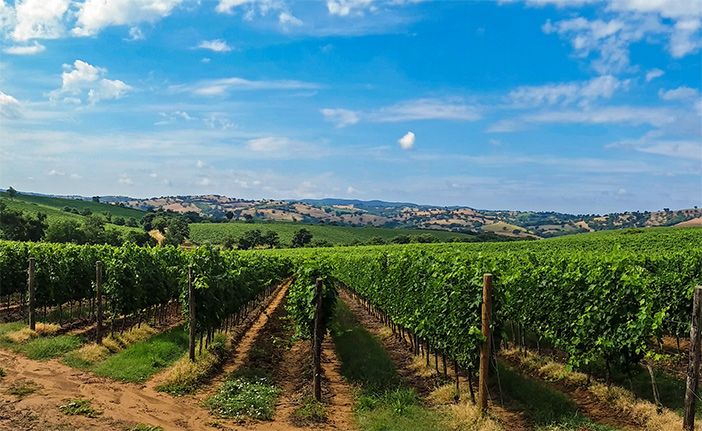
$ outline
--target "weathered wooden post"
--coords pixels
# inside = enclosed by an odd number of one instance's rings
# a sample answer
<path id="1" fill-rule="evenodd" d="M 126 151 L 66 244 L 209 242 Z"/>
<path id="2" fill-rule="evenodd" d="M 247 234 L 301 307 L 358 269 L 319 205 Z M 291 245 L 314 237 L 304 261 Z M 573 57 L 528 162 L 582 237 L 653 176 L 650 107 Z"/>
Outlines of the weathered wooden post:
<path id="1" fill-rule="evenodd" d="M 696 400 L 698 389 L 700 366 L 700 326 L 702 326 L 702 286 L 697 286 L 694 292 L 690 334 L 690 338 L 689 359 L 687 371 L 687 380 L 685 398 L 685 409 L 683 421 L 683 429 L 687 431 L 692 431 L 694 427 L 696 404 Z"/>
<path id="2" fill-rule="evenodd" d="M 188 294 L 189 316 L 189 357 L 190 361 L 194 362 L 195 358 L 195 325 L 196 321 L 195 310 L 194 283 L 193 285 L 193 270 L 192 265 L 188 267 Z"/>
<path id="3" fill-rule="evenodd" d="M 34 256 L 29 258 L 28 273 L 28 311 L 29 329 L 33 331 L 36 329 L 35 300 L 35 260 Z"/>
<path id="4" fill-rule="evenodd" d="M 317 278 L 315 286 L 315 296 L 316 302 L 313 337 L 313 363 L 314 369 L 313 382 L 314 396 L 316 401 L 321 401 L 321 346 L 323 334 L 322 333 L 322 306 L 323 284 L 321 278 Z"/>
<path id="5" fill-rule="evenodd" d="M 481 319 L 482 327 L 482 333 L 484 337 L 480 353 L 479 378 L 479 404 L 482 414 L 487 410 L 488 401 L 487 397 L 488 381 L 488 373 L 490 358 L 490 324 L 492 304 L 492 274 L 484 274 L 483 281 L 483 290 L 482 313 Z"/>
<path id="6" fill-rule="evenodd" d="M 103 337 L 103 314 L 102 291 L 102 286 L 103 264 L 101 261 L 96 261 L 96 274 L 95 278 L 96 292 L 96 343 L 101 344 Z"/>

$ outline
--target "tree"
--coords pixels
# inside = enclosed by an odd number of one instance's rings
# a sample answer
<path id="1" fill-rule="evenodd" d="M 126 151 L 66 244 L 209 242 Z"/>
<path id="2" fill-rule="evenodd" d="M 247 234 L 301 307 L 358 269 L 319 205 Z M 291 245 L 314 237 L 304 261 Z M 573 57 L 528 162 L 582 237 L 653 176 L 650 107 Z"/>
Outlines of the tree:
<path id="1" fill-rule="evenodd" d="M 304 228 L 302 228 L 295 233 L 292 239 L 292 247 L 304 247 L 311 243 L 313 237 L 312 233 L 308 230 Z"/>
<path id="2" fill-rule="evenodd" d="M 138 226 L 137 222 L 135 218 L 130 218 L 125 221 L 125 225 L 131 227 L 136 227 Z"/>
<path id="3" fill-rule="evenodd" d="M 9 198 L 15 198 L 17 195 L 18 194 L 16 190 L 11 186 L 7 189 L 7 194 Z"/>
<path id="4" fill-rule="evenodd" d="M 182 244 L 185 239 L 189 238 L 190 232 L 188 223 L 186 219 L 181 217 L 173 217 L 168 219 L 167 226 L 165 230 L 165 244 L 178 245 Z"/>
<path id="5" fill-rule="evenodd" d="M 49 224 L 45 235 L 44 240 L 48 242 L 82 244 L 86 243 L 86 238 L 84 230 L 78 221 L 71 219 L 60 219 Z"/>
<path id="6" fill-rule="evenodd" d="M 84 216 L 88 216 L 92 215 L 92 210 L 91 210 L 88 208 L 84 208 L 84 209 L 80 211 L 80 214 Z"/>
<path id="7" fill-rule="evenodd" d="M 386 242 L 383 238 L 378 236 L 374 236 L 368 240 L 368 244 L 371 245 L 382 245 L 386 244 Z"/>
<path id="8" fill-rule="evenodd" d="M 253 217 L 251 214 L 244 214 L 245 222 L 248 223 L 252 223 L 254 222 Z"/>
<path id="9" fill-rule="evenodd" d="M 93 196 L 92 199 L 93 202 L 100 203 L 100 197 L 98 196 Z"/>
<path id="10" fill-rule="evenodd" d="M 232 211 L 228 211 L 225 214 L 225 216 L 230 222 L 234 216 L 234 213 Z"/>
<path id="11" fill-rule="evenodd" d="M 34 216 L 25 213 L 21 211 L 7 208 L 6 204 L 0 201 L 0 238 L 9 240 L 24 241 L 39 241 L 43 236 L 47 226 L 46 219 L 46 215 L 42 213 L 38 213 Z"/>
<path id="12" fill-rule="evenodd" d="M 125 219 L 122 217 L 115 217 L 113 220 L 113 224 L 120 226 L 125 225 Z"/>
<path id="13" fill-rule="evenodd" d="M 270 230 L 261 236 L 261 244 L 267 246 L 271 248 L 275 248 L 280 246 L 280 239 L 278 233 L 274 231 Z"/>
<path id="14" fill-rule="evenodd" d="M 256 229 L 245 232 L 239 239 L 238 242 L 238 249 L 245 250 L 252 249 L 261 244 L 262 244 L 262 239 L 261 230 Z"/>
<path id="15" fill-rule="evenodd" d="M 406 244 L 410 243 L 411 238 L 407 235 L 399 235 L 392 238 L 391 242 L 395 244 Z"/>
<path id="16" fill-rule="evenodd" d="M 131 230 L 123 233 L 123 242 L 129 242 L 134 243 L 140 246 L 149 246 L 154 244 L 154 240 L 148 233 L 141 231 L 135 231 Z"/>

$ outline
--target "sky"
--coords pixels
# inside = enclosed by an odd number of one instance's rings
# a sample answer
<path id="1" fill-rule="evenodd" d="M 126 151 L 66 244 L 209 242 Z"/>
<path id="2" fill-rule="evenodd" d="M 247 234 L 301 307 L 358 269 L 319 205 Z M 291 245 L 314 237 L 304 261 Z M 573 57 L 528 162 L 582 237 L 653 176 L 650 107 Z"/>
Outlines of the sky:
<path id="1" fill-rule="evenodd" d="M 243 198 L 297 199 L 330 197 L 469 206 L 482 209 L 510 209 L 594 213 L 702 206 L 702 2 L 687 0 L 553 0 L 451 1 L 385 0 L 0 0 L 0 187 L 54 194 L 152 196 L 214 193 Z"/>

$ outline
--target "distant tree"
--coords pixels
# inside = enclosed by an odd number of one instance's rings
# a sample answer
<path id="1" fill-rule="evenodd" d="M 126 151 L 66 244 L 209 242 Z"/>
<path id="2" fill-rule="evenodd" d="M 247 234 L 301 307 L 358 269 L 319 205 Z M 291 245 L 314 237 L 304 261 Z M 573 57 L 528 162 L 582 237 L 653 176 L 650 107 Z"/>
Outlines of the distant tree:
<path id="1" fill-rule="evenodd" d="M 92 199 L 93 202 L 100 203 L 100 197 L 98 196 L 93 196 Z"/>
<path id="2" fill-rule="evenodd" d="M 386 244 L 386 242 L 383 238 L 378 236 L 374 236 L 368 240 L 367 244 L 372 245 L 382 245 Z"/>
<path id="3" fill-rule="evenodd" d="M 122 217 L 115 217 L 112 222 L 113 224 L 121 226 L 125 225 L 125 219 Z"/>
<path id="4" fill-rule="evenodd" d="M 254 229 L 243 233 L 238 240 L 238 249 L 245 250 L 253 249 L 254 248 L 262 243 L 262 236 L 261 231 L 257 229 Z"/>
<path id="5" fill-rule="evenodd" d="M 131 227 L 137 227 L 138 225 L 138 224 L 135 218 L 129 218 L 125 221 L 125 225 Z"/>
<path id="6" fill-rule="evenodd" d="M 92 215 L 92 210 L 91 210 L 88 208 L 84 208 L 84 209 L 80 211 L 80 214 L 84 216 L 88 216 Z"/>
<path id="7" fill-rule="evenodd" d="M 0 238 L 9 240 L 24 241 L 39 241 L 43 236 L 47 226 L 46 215 L 42 213 L 38 213 L 35 215 L 28 214 L 21 211 L 7 208 L 6 203 L 0 202 Z"/>
<path id="8" fill-rule="evenodd" d="M 254 221 L 253 216 L 250 214 L 244 214 L 244 218 L 246 223 L 253 223 Z"/>
<path id="9" fill-rule="evenodd" d="M 106 211 L 107 212 L 103 212 L 105 219 L 109 224 L 112 220 L 112 215 L 111 213 Z"/>
<path id="10" fill-rule="evenodd" d="M 232 249 L 237 245 L 238 241 L 236 237 L 232 235 L 228 235 L 224 240 L 222 244 L 223 248 L 227 250 L 231 250 Z"/>
<path id="11" fill-rule="evenodd" d="M 151 221 L 151 228 L 159 231 L 164 234 L 165 234 L 167 228 L 169 224 L 169 218 L 164 216 L 160 216 L 153 218 Z"/>
<path id="12" fill-rule="evenodd" d="M 48 242 L 63 243 L 69 243 L 82 244 L 86 243 L 86 238 L 85 233 L 80 223 L 73 219 L 59 219 L 49 224 L 45 234 L 44 240 Z"/>
<path id="13" fill-rule="evenodd" d="M 421 234 L 412 237 L 412 242 L 421 243 L 431 243 L 436 241 L 435 237 L 429 234 Z"/>
<path id="14" fill-rule="evenodd" d="M 225 213 L 225 217 L 229 220 L 231 221 L 234 216 L 234 213 L 232 211 L 228 211 Z"/>
<path id="15" fill-rule="evenodd" d="M 9 198 L 14 198 L 17 196 L 18 192 L 11 186 L 7 189 L 7 194 Z"/>
<path id="16" fill-rule="evenodd" d="M 312 233 L 308 230 L 304 228 L 302 228 L 295 233 L 292 239 L 292 247 L 304 247 L 311 243 L 313 237 Z"/>
<path id="17" fill-rule="evenodd" d="M 173 217 L 168 220 L 167 226 L 165 230 L 165 243 L 172 245 L 178 245 L 182 244 L 185 239 L 189 238 L 190 234 L 189 226 L 187 221 L 188 220 L 182 217 Z"/>
<path id="18" fill-rule="evenodd" d="M 406 244 L 410 243 L 411 238 L 407 235 L 398 235 L 391 239 L 391 242 L 395 244 Z"/>
<path id="19" fill-rule="evenodd" d="M 278 233 L 274 231 L 270 230 L 261 236 L 261 244 L 267 246 L 271 248 L 276 248 L 280 246 L 280 239 Z"/>
<path id="20" fill-rule="evenodd" d="M 317 239 L 312 242 L 312 246 L 315 247 L 333 247 L 333 245 L 330 241 L 323 239 Z"/>
<path id="21" fill-rule="evenodd" d="M 147 233 L 143 231 L 139 231 L 129 230 L 122 235 L 123 242 L 130 242 L 136 244 L 140 246 L 151 246 L 155 244 L 155 240 Z"/>
<path id="22" fill-rule="evenodd" d="M 85 217 L 82 229 L 85 235 L 85 242 L 92 244 L 102 244 L 106 243 L 105 224 L 104 220 L 100 217 L 94 215 L 90 215 Z"/>

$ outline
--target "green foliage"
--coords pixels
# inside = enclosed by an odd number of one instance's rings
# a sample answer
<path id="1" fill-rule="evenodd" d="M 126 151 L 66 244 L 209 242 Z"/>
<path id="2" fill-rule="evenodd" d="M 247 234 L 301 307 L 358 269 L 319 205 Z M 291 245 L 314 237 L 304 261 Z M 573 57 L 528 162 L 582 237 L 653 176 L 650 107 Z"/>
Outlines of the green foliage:
<path id="1" fill-rule="evenodd" d="M 311 339 L 314 331 L 314 318 L 316 310 L 316 283 L 318 279 L 322 282 L 322 329 L 321 338 L 324 334 L 333 315 L 337 299 L 338 293 L 331 277 L 331 267 L 323 261 L 318 261 L 311 258 L 302 260 L 296 262 L 297 268 L 295 275 L 295 280 L 289 291 L 286 308 L 295 325 L 296 336 L 305 339 Z"/>
<path id="2" fill-rule="evenodd" d="M 293 237 L 291 244 L 293 248 L 300 247 L 304 247 L 311 243 L 313 237 L 312 233 L 308 230 L 303 228 L 297 231 Z"/>
<path id="3" fill-rule="evenodd" d="M 34 215 L 26 214 L 21 211 L 8 208 L 4 202 L 0 201 L 0 239 L 24 241 L 38 241 L 44 236 L 44 232 L 47 226 L 46 215 L 40 212 Z"/>
<path id="4" fill-rule="evenodd" d="M 270 383 L 265 378 L 253 379 L 241 377 L 229 377 L 221 387 L 217 394 L 207 400 L 206 405 L 214 414 L 221 417 L 238 419 L 251 418 L 261 420 L 272 420 L 277 398 L 281 391 Z"/>

